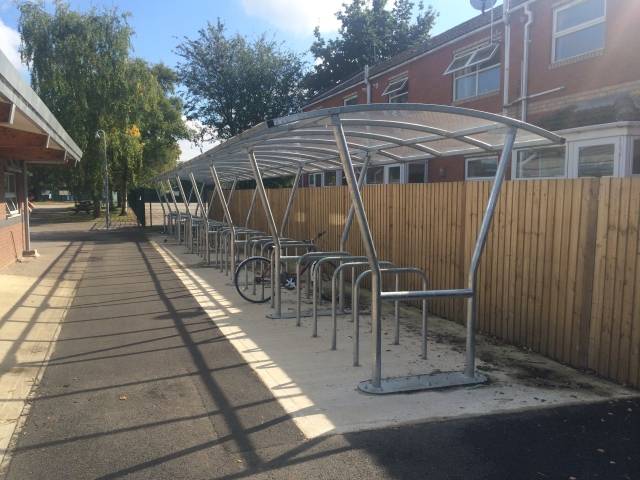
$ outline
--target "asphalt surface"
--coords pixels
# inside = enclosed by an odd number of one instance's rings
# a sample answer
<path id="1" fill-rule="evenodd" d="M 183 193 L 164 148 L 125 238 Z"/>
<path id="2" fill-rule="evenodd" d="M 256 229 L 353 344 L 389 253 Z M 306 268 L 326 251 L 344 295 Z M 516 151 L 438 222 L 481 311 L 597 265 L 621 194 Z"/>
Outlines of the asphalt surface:
<path id="1" fill-rule="evenodd" d="M 629 400 L 419 424 L 305 440 L 294 424 L 137 228 L 112 232 L 78 232 L 52 228 L 39 234 L 41 239 L 67 237 L 82 244 L 77 260 L 86 264 L 78 290 L 41 383 L 36 390 L 26 422 L 17 439 L 6 477 L 13 480 L 38 479 L 205 479 L 224 478 L 359 479 L 640 479 L 640 401 Z"/>

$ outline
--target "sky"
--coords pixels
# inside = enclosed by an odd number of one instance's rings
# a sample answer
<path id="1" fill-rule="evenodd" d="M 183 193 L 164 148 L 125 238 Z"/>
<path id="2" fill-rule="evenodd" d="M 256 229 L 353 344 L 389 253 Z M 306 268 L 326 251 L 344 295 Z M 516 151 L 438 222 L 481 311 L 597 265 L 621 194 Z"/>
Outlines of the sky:
<path id="1" fill-rule="evenodd" d="M 175 46 L 185 37 L 194 38 L 207 21 L 214 22 L 220 17 L 230 33 L 237 33 L 254 38 L 265 32 L 289 49 L 304 55 L 310 65 L 313 60 L 307 51 L 313 40 L 313 28 L 318 25 L 325 38 L 334 36 L 339 25 L 334 15 L 346 0 L 69 0 L 72 9 L 84 10 L 94 7 L 113 7 L 132 13 L 129 21 L 135 32 L 133 40 L 133 54 L 153 63 L 163 62 L 173 68 L 179 59 L 174 52 Z M 27 79 L 28 73 L 25 66 L 21 65 L 18 50 L 21 41 L 17 29 L 18 13 L 15 0 L 0 0 L 0 48 Z M 439 15 L 432 33 L 437 34 L 479 14 L 470 5 L 469 0 L 424 0 L 424 5 L 432 5 Z M 181 161 L 199 153 L 199 148 L 183 141 Z M 47 0 L 48 6 L 53 3 Z"/>

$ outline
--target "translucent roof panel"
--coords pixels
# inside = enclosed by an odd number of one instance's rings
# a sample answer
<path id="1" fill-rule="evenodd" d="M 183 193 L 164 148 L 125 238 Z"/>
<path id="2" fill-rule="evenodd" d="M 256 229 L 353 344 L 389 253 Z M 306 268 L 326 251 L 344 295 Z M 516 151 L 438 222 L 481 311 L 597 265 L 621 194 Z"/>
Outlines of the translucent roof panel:
<path id="1" fill-rule="evenodd" d="M 199 182 L 212 183 L 209 166 L 214 164 L 220 176 L 224 181 L 251 179 L 253 175 L 248 152 L 253 152 L 263 177 L 276 177 L 295 174 L 301 167 L 304 173 L 340 168 L 341 163 L 334 135 L 334 125 L 342 125 L 353 164 L 360 165 L 368 156 L 371 165 L 402 162 L 464 154 L 495 153 L 501 149 L 507 133 L 514 128 L 517 132 L 515 147 L 563 143 L 562 138 L 546 130 L 505 116 L 458 107 L 424 104 L 371 104 L 339 107 L 302 113 L 271 120 L 260 124 L 192 159 L 182 163 L 175 169 L 162 175 L 159 179 L 179 176 L 187 179 L 191 171 Z"/>

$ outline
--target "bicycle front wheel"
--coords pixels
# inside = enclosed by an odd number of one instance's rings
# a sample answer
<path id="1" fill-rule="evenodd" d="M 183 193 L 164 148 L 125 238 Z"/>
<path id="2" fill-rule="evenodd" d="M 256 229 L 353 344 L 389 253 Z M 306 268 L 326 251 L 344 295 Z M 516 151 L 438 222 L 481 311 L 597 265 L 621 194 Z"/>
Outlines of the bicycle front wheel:
<path id="1" fill-rule="evenodd" d="M 236 269 L 234 277 L 234 284 L 240 296 L 246 300 L 253 303 L 264 303 L 270 300 L 272 292 L 271 271 L 271 263 L 269 259 L 259 256 L 250 257 L 241 262 Z"/>

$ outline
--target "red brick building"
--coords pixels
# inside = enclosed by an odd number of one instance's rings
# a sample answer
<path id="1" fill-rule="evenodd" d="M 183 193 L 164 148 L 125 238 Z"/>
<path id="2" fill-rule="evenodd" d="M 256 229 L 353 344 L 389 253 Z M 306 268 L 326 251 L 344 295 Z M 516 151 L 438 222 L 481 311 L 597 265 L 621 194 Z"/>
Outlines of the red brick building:
<path id="1" fill-rule="evenodd" d="M 0 269 L 24 255 L 34 254 L 30 247 L 29 228 L 29 214 L 26 200 L 28 193 L 28 164 L 73 165 L 83 156 L 80 148 L 76 145 L 42 101 L 26 83 L 4 55 L 0 51 Z"/>
<path id="2" fill-rule="evenodd" d="M 517 152 L 512 159 L 511 178 L 518 179 L 593 176 L 623 176 L 640 174 L 640 57 L 635 50 L 640 47 L 640 38 L 635 30 L 640 23 L 640 0 L 506 0 L 504 6 L 499 6 L 432 38 L 424 45 L 369 68 L 312 99 L 304 110 L 365 103 L 400 102 L 447 104 L 509 115 L 553 130 L 568 139 L 566 146 Z M 437 158 L 415 165 L 393 165 L 371 168 L 367 175 L 367 183 L 436 182 L 491 178 L 496 169 L 497 157 Z M 341 172 L 330 172 L 303 179 L 306 185 L 330 185 L 340 181 Z"/>

